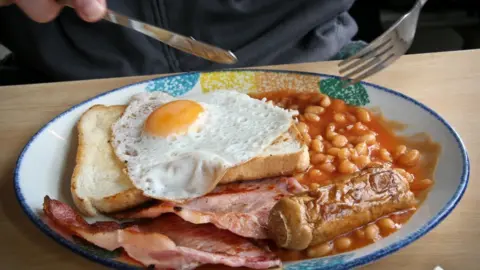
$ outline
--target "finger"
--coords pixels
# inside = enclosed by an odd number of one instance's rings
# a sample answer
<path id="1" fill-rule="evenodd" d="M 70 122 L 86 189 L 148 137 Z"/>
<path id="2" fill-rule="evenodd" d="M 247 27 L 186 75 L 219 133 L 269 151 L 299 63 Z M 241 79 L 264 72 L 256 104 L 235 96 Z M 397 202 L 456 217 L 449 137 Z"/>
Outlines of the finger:
<path id="1" fill-rule="evenodd" d="M 23 12 L 27 14 L 32 20 L 43 23 L 48 22 L 52 20 L 57 17 L 59 13 L 63 6 L 58 5 L 55 0 L 16 0 L 15 2 L 19 8 L 23 10 Z"/>
<path id="2" fill-rule="evenodd" d="M 73 6 L 77 12 L 78 15 L 84 20 L 88 22 L 94 22 L 99 20 L 102 19 L 106 12 L 106 0 L 74 0 L 73 2 Z"/>

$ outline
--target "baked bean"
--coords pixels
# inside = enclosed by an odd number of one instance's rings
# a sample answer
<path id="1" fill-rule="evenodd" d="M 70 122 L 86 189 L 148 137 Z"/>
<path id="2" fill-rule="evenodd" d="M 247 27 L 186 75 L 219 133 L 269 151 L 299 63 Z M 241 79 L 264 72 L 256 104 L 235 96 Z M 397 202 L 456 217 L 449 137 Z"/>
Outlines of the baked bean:
<path id="1" fill-rule="evenodd" d="M 347 174 L 351 174 L 358 170 L 357 169 L 356 165 L 351 162 L 348 160 L 343 160 L 339 165 L 338 170 L 340 173 Z"/>
<path id="2" fill-rule="evenodd" d="M 324 108 L 320 106 L 309 106 L 305 109 L 305 113 L 311 113 L 319 115 L 324 113 L 325 112 L 325 108 Z"/>
<path id="3" fill-rule="evenodd" d="M 307 121 L 312 122 L 319 122 L 320 120 L 320 116 L 317 115 L 312 113 L 305 113 L 304 116 Z"/>
<path id="4" fill-rule="evenodd" d="M 353 115 L 349 113 L 346 114 L 346 119 L 350 122 L 356 122 L 357 120 L 357 118 Z"/>
<path id="5" fill-rule="evenodd" d="M 364 142 L 360 143 L 358 143 L 355 147 L 355 149 L 359 156 L 360 155 L 368 155 L 368 148 L 366 143 Z"/>
<path id="6" fill-rule="evenodd" d="M 306 120 L 304 116 L 302 115 L 298 115 L 297 117 L 299 122 L 306 122 Z"/>
<path id="7" fill-rule="evenodd" d="M 315 138 L 316 139 L 320 141 L 323 141 L 323 139 L 322 135 L 316 135 Z"/>
<path id="8" fill-rule="evenodd" d="M 316 93 L 311 97 L 310 102 L 311 103 L 317 103 L 321 101 L 325 96 L 325 95 L 320 93 Z"/>
<path id="9" fill-rule="evenodd" d="M 391 219 L 387 217 L 383 218 L 381 218 L 381 219 L 377 221 L 378 226 L 383 230 L 388 232 L 393 230 L 397 227 L 396 226 L 395 222 Z"/>
<path id="10" fill-rule="evenodd" d="M 352 160 L 357 158 L 359 156 L 357 152 L 353 147 L 349 147 L 350 156 Z"/>
<path id="11" fill-rule="evenodd" d="M 290 110 L 298 110 L 299 108 L 299 106 L 295 104 L 291 105 L 288 107 Z"/>
<path id="12" fill-rule="evenodd" d="M 326 134 L 326 138 L 329 140 L 333 140 L 334 137 L 338 135 L 339 134 L 334 131 L 328 130 L 327 129 L 325 136 Z"/>
<path id="13" fill-rule="evenodd" d="M 308 133 L 304 133 L 302 134 L 301 134 L 303 138 L 306 145 L 308 146 L 310 145 L 312 140 L 310 135 Z"/>
<path id="14" fill-rule="evenodd" d="M 407 149 L 408 148 L 404 145 L 400 145 L 396 147 L 393 154 L 394 158 L 396 159 L 402 155 L 406 153 Z"/>
<path id="15" fill-rule="evenodd" d="M 336 147 L 344 147 L 348 142 L 347 138 L 343 135 L 336 135 L 332 140 L 332 144 Z"/>
<path id="16" fill-rule="evenodd" d="M 313 190 L 315 190 L 319 188 L 321 186 L 317 183 L 311 183 L 310 185 L 310 189 Z"/>
<path id="17" fill-rule="evenodd" d="M 327 96 L 326 96 L 321 100 L 320 104 L 322 107 L 326 107 L 325 108 L 330 106 L 331 104 L 331 99 Z"/>
<path id="18" fill-rule="evenodd" d="M 331 143 L 327 141 L 323 141 L 323 142 L 325 149 L 328 149 L 333 147 Z"/>
<path id="19" fill-rule="evenodd" d="M 344 160 L 349 158 L 350 156 L 350 152 L 348 148 L 342 148 L 337 154 L 338 158 Z"/>
<path id="20" fill-rule="evenodd" d="M 342 133 L 340 134 L 345 133 L 345 129 L 343 128 L 342 128 L 338 130 L 338 133 Z"/>
<path id="21" fill-rule="evenodd" d="M 324 147 L 323 143 L 319 140 L 317 139 L 313 139 L 311 143 L 311 148 L 315 151 L 320 153 L 324 152 Z"/>
<path id="22" fill-rule="evenodd" d="M 360 122 L 356 122 L 353 126 L 352 131 L 356 133 L 357 134 L 362 134 L 366 132 L 367 130 L 368 132 L 368 127 L 364 125 Z"/>
<path id="23" fill-rule="evenodd" d="M 379 230 L 378 226 L 375 224 L 369 224 L 365 229 L 365 236 L 368 240 L 372 241 L 376 241 L 380 237 Z"/>
<path id="24" fill-rule="evenodd" d="M 358 238 L 362 239 L 365 238 L 365 233 L 364 229 L 357 229 L 356 231 L 355 229 L 355 234 Z"/>
<path id="25" fill-rule="evenodd" d="M 345 114 L 341 113 L 335 113 L 333 116 L 334 121 L 338 123 L 345 123 L 347 120 L 345 116 Z"/>
<path id="26" fill-rule="evenodd" d="M 339 99 L 334 99 L 331 103 L 331 108 L 332 108 L 334 112 L 343 112 L 347 109 L 346 105 L 344 101 Z"/>
<path id="27" fill-rule="evenodd" d="M 311 157 L 311 163 L 315 165 L 323 163 L 326 161 L 326 155 L 319 153 L 315 154 Z"/>
<path id="28" fill-rule="evenodd" d="M 355 159 L 354 162 L 360 170 L 366 167 L 371 161 L 369 157 L 367 156 L 362 155 Z"/>
<path id="29" fill-rule="evenodd" d="M 327 155 L 326 158 L 325 162 L 327 163 L 331 163 L 335 160 L 335 156 L 329 155 Z"/>
<path id="30" fill-rule="evenodd" d="M 367 135 L 363 135 L 359 137 L 358 136 L 357 142 L 364 142 L 368 145 L 372 145 L 376 143 L 376 136 L 373 134 L 365 134 Z"/>
<path id="31" fill-rule="evenodd" d="M 335 241 L 335 248 L 341 251 L 344 251 L 350 248 L 352 244 L 352 242 L 351 238 L 347 237 L 344 236 L 344 237 L 337 238 Z"/>
<path id="32" fill-rule="evenodd" d="M 346 147 L 349 148 L 353 148 L 354 146 L 352 145 L 354 144 L 348 143 Z"/>
<path id="33" fill-rule="evenodd" d="M 333 147 L 331 149 L 330 147 L 327 151 L 328 154 L 334 156 L 338 156 L 338 154 L 340 150 L 339 148 Z"/>
<path id="34" fill-rule="evenodd" d="M 322 174 L 322 172 L 320 170 L 316 169 L 311 169 L 310 171 L 309 169 L 308 175 L 309 173 L 309 177 L 313 178 L 317 178 L 321 176 Z"/>
<path id="35" fill-rule="evenodd" d="M 415 191 L 424 190 L 432 186 L 433 185 L 433 181 L 430 179 L 424 179 L 417 181 L 413 181 L 410 185 L 411 190 Z"/>
<path id="36" fill-rule="evenodd" d="M 358 108 L 356 112 L 356 115 L 359 120 L 364 123 L 370 122 L 371 121 L 371 117 L 369 112 L 366 109 L 362 108 Z"/>
<path id="37" fill-rule="evenodd" d="M 331 163 L 325 163 L 319 166 L 320 170 L 330 173 L 332 173 L 336 170 L 335 166 Z"/>
<path id="38" fill-rule="evenodd" d="M 398 157 L 398 162 L 400 165 L 407 166 L 411 167 L 416 165 L 418 162 L 420 158 L 420 154 L 418 150 L 413 149 L 402 155 Z"/>
<path id="39" fill-rule="evenodd" d="M 315 257 L 321 257 L 329 254 L 333 249 L 331 243 L 325 243 L 323 244 L 318 245 L 308 248 L 307 251 L 307 256 L 312 258 Z"/>
<path id="40" fill-rule="evenodd" d="M 393 169 L 402 175 L 402 176 L 406 178 L 409 183 L 413 182 L 414 178 L 414 176 L 406 171 L 405 169 L 399 168 L 395 168 Z"/>
<path id="41" fill-rule="evenodd" d="M 377 142 L 369 146 L 369 149 L 372 150 L 380 150 L 381 148 L 379 143 Z"/>
<path id="42" fill-rule="evenodd" d="M 390 152 L 384 148 L 383 148 L 379 150 L 379 154 L 381 159 L 388 162 L 392 162 L 392 158 Z"/>
<path id="43" fill-rule="evenodd" d="M 296 126 L 299 131 L 299 132 L 304 133 L 308 133 L 309 128 L 307 124 L 303 122 L 298 122 L 296 125 Z"/>

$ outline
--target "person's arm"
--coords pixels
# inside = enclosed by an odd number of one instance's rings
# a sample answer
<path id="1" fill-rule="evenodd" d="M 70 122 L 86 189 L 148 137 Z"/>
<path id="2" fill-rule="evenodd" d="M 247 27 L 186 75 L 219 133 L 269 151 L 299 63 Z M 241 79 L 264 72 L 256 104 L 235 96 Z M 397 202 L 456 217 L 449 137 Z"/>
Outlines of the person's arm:
<path id="1" fill-rule="evenodd" d="M 56 18 L 63 7 L 64 6 L 59 5 L 56 0 L 0 0 L 0 7 L 12 4 L 16 4 L 21 9 L 33 20 L 42 23 L 48 22 Z M 100 20 L 106 12 L 106 0 L 71 0 L 72 4 L 78 15 L 84 20 L 90 22 L 94 22 Z"/>

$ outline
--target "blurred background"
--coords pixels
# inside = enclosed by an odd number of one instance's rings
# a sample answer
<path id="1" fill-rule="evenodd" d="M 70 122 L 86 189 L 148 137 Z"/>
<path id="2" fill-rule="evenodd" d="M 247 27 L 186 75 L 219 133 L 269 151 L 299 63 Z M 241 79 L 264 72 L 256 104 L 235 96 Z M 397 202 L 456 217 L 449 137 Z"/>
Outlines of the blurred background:
<path id="1" fill-rule="evenodd" d="M 480 48 L 480 0 L 429 0 L 422 11 L 417 32 L 414 43 L 409 51 L 410 54 L 470 49 Z M 359 31 L 356 39 L 363 40 L 369 42 L 377 37 L 411 8 L 412 8 L 416 0 L 357 0 L 351 10 L 351 14 L 356 20 L 359 26 Z M 2 59 L 8 52 L 0 43 L 0 59 Z"/>
<path id="2" fill-rule="evenodd" d="M 414 42 L 408 53 L 410 54 L 447 51 L 480 48 L 480 0 L 431 0 L 426 3 L 423 9 L 420 16 L 418 29 L 415 38 Z M 356 38 L 368 42 L 372 41 L 382 33 L 398 19 L 412 8 L 416 1 L 414 0 L 357 0 L 352 8 L 350 13 L 356 20 L 359 27 L 359 31 Z"/>

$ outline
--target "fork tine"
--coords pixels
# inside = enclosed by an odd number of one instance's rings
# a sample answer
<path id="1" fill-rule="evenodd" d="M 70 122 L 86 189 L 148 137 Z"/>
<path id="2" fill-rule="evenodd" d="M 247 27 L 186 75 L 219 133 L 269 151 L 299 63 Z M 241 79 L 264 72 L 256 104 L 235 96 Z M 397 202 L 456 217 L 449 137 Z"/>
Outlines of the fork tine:
<path id="1" fill-rule="evenodd" d="M 347 83 L 342 87 L 347 87 L 356 84 L 366 78 L 380 71 L 400 57 L 395 55 L 396 54 L 391 54 L 385 59 L 379 63 L 374 67 L 362 74 L 358 77 L 354 79 L 345 82 Z"/>
<path id="2" fill-rule="evenodd" d="M 340 67 L 345 65 L 351 62 L 356 59 L 361 58 L 368 54 L 372 52 L 375 48 L 380 47 L 386 42 L 388 42 L 391 38 L 387 35 L 383 36 L 381 36 L 355 54 L 339 62 L 338 66 Z M 387 41 L 384 40 L 387 39 Z"/>
<path id="3" fill-rule="evenodd" d="M 393 46 L 394 48 L 393 44 L 381 51 L 377 54 L 371 58 L 359 60 L 358 62 L 362 62 L 360 66 L 357 68 L 351 71 L 347 74 L 343 76 L 344 79 L 352 78 L 359 73 L 360 73 L 379 63 L 384 59 L 383 55 L 388 55 L 389 52 L 392 52 Z M 371 60 L 369 61 L 367 63 L 367 60 Z"/>
<path id="4" fill-rule="evenodd" d="M 389 44 L 391 45 L 386 49 L 389 50 L 394 46 L 391 43 L 392 39 L 389 39 L 386 41 L 374 48 L 369 52 L 360 57 L 359 57 L 358 61 L 356 61 L 352 63 L 347 66 L 340 69 L 339 72 L 341 74 L 345 73 L 345 72 L 354 68 L 360 65 L 362 65 L 369 60 L 382 54 L 384 51 L 379 52 L 381 53 L 376 53 L 380 50 L 385 46 Z M 351 76 L 347 76 L 345 77 L 349 77 Z"/>

